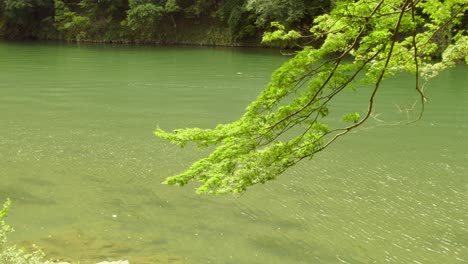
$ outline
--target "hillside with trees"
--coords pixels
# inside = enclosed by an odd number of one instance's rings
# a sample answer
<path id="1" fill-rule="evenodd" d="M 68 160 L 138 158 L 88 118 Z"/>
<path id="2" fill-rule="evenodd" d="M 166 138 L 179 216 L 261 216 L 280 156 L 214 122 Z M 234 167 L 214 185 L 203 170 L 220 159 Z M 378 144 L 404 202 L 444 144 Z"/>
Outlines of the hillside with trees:
<path id="1" fill-rule="evenodd" d="M 313 18 L 328 11 L 331 1 L 293 0 L 284 1 L 276 0 L 119 0 L 112 1 L 106 0 L 0 0 L 0 36 L 10 39 L 57 39 L 73 41 L 80 41 L 126 43 L 188 44 L 227 45 L 258 45 L 263 32 L 269 28 L 271 22 L 277 21 L 286 26 L 306 32 L 312 23 Z"/>

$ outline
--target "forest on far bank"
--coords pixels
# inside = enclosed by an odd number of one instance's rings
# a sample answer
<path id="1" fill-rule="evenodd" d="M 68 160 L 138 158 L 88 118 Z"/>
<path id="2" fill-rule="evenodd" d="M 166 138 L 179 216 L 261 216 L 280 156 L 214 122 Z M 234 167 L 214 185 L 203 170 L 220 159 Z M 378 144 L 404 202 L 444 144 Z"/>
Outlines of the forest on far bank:
<path id="1" fill-rule="evenodd" d="M 57 40 L 126 43 L 183 44 L 218 45 L 234 45 L 255 46 L 259 45 L 262 33 L 270 28 L 270 23 L 274 21 L 279 22 L 289 28 L 293 28 L 299 31 L 307 32 L 315 17 L 330 10 L 330 1 L 322 0 L 0 0 L 0 36 L 7 39 L 53 39 Z"/>

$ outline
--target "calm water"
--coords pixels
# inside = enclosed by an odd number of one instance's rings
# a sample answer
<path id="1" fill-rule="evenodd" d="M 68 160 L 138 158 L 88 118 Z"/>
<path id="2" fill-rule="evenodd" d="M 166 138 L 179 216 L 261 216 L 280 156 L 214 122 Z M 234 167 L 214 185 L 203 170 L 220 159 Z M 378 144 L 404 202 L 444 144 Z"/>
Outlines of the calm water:
<path id="1" fill-rule="evenodd" d="M 0 199 L 12 198 L 13 206 L 8 220 L 16 229 L 13 239 L 18 243 L 39 245 L 52 257 L 89 263 L 105 259 L 128 259 L 133 263 L 279 263 L 468 263 L 468 67 L 461 66 L 446 72 L 432 82 L 428 94 L 430 101 L 423 120 L 413 125 L 383 126 L 375 119 L 364 128 L 335 144 L 312 160 L 291 169 L 276 181 L 250 189 L 244 196 L 195 196 L 194 185 L 180 188 L 159 184 L 165 177 L 181 171 L 194 161 L 208 152 L 189 148 L 181 150 L 155 138 L 152 133 L 158 125 L 166 129 L 189 126 L 209 127 L 238 118 L 245 107 L 267 83 L 270 73 L 286 59 L 273 51 L 201 48 L 157 48 L 139 47 L 0 43 Z M 406 119 L 405 108 L 410 108 L 415 98 L 409 76 L 400 76 L 387 82 L 378 98 L 377 118 L 389 124 Z M 357 104 L 365 98 L 365 91 L 341 98 L 335 106 L 340 110 L 366 108 Z"/>

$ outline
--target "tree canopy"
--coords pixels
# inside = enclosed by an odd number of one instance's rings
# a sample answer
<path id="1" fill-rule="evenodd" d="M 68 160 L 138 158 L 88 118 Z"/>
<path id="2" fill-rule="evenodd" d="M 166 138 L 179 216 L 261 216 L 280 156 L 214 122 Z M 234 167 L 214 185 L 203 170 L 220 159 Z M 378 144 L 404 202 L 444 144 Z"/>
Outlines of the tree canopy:
<path id="1" fill-rule="evenodd" d="M 414 77 L 413 90 L 420 96 L 421 116 L 425 106 L 424 83 L 458 60 L 468 61 L 468 37 L 460 22 L 466 15 L 468 4 L 465 0 L 337 0 L 330 12 L 316 17 L 308 35 L 303 35 L 295 31 L 286 31 L 283 25 L 274 22 L 276 30 L 265 34 L 263 41 L 268 42 L 291 40 L 305 38 L 319 39 L 323 44 L 319 47 L 306 46 L 287 62 L 274 72 L 270 83 L 247 108 L 245 114 L 237 121 L 227 124 L 221 124 L 212 129 L 188 128 L 167 132 L 159 128 L 154 132 L 157 136 L 180 146 L 193 143 L 200 147 L 216 146 L 215 150 L 206 157 L 196 162 L 186 172 L 167 178 L 166 184 L 184 185 L 193 180 L 200 181 L 197 193 L 243 193 L 248 187 L 274 179 L 288 168 L 305 159 L 309 159 L 342 136 L 357 128 L 369 119 L 374 109 L 374 100 L 383 81 L 390 76 L 402 72 L 411 73 Z M 362 113 L 354 112 L 345 115 L 341 126 L 333 127 L 325 123 L 324 118 L 334 109 L 329 106 L 336 96 L 348 87 L 358 87 L 364 83 L 372 85 L 372 90 L 367 103 L 367 111 Z M 263 5 L 267 5 L 269 1 L 250 1 L 251 8 L 259 8 Z M 433 56 L 442 53 L 442 59 L 433 61 Z"/>
<path id="2" fill-rule="evenodd" d="M 214 44 L 230 44 L 240 41 L 250 40 L 256 41 L 264 30 L 269 28 L 270 22 L 277 21 L 290 26 L 298 26 L 302 24 L 310 24 L 311 17 L 327 10 L 329 1 L 295 0 L 268 1 L 258 0 L 106 0 L 0 0 L 0 35 L 9 38 L 54 38 L 78 41 L 111 41 L 169 43 L 184 34 L 189 35 L 191 29 L 201 29 L 200 35 L 206 39 L 215 38 Z M 228 42 L 220 43 L 221 36 L 228 36 Z"/>

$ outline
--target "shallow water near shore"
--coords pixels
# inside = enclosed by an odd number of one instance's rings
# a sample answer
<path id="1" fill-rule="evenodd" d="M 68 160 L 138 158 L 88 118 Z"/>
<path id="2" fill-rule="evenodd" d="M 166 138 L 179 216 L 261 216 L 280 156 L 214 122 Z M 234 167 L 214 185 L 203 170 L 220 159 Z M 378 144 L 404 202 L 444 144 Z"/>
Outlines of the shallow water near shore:
<path id="1" fill-rule="evenodd" d="M 427 92 L 429 103 L 422 120 L 411 125 L 388 125 L 415 115 L 410 109 L 417 98 L 411 77 L 402 75 L 388 80 L 377 97 L 377 116 L 363 128 L 337 142 L 312 160 L 303 162 L 268 184 L 253 187 L 242 196 L 207 196 L 194 194 L 195 184 L 180 188 L 160 184 L 166 177 L 182 171 L 209 151 L 190 148 L 180 149 L 156 138 L 152 133 L 157 126 L 170 130 L 181 127 L 213 127 L 217 124 L 236 120 L 267 83 L 272 72 L 288 58 L 273 50 L 181 47 L 149 47 L 32 43 L 0 43 L 0 199 L 12 198 L 13 205 L 7 221 L 17 230 L 11 238 L 21 244 L 38 244 L 50 257 L 92 263 L 108 259 L 128 259 L 132 263 L 454 263 L 468 263 L 468 67 L 461 65 L 445 72 L 431 83 Z M 364 111 L 367 89 L 355 92 L 350 91 L 333 105 L 340 111 Z"/>

